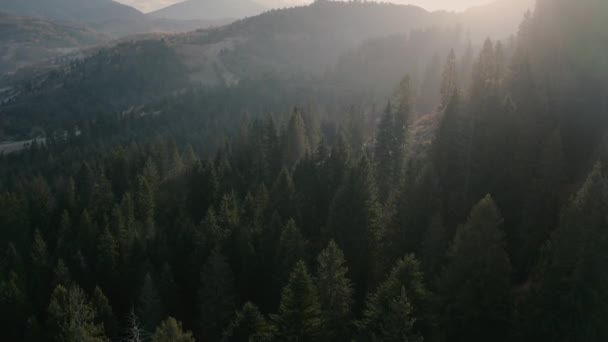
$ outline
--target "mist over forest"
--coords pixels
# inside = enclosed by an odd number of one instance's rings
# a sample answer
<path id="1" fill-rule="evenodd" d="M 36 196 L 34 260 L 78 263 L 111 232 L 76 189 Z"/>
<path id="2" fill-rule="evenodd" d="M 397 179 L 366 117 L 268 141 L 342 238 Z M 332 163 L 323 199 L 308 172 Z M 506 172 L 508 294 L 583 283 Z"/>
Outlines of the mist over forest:
<path id="1" fill-rule="evenodd" d="M 367 342 L 608 341 L 608 275 L 608 2 L 601 0 L 497 0 L 461 11 L 429 11 L 417 6 L 365 1 L 318 1 L 293 7 L 250 0 L 190 0 L 148 13 L 108 0 L 0 0 L 0 341 L 111 342 L 181 342 L 348 341 Z"/>

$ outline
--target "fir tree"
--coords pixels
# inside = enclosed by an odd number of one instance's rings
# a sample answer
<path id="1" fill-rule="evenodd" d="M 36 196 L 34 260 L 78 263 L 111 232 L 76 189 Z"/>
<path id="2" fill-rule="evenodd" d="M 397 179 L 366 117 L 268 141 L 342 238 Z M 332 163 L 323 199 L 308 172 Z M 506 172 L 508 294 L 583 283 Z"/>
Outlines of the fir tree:
<path id="1" fill-rule="evenodd" d="M 306 132 L 307 129 L 300 113 L 296 108 L 292 113 L 286 130 L 283 136 L 283 146 L 284 166 L 291 170 L 299 160 L 301 158 L 309 151 L 309 144 Z"/>
<path id="2" fill-rule="evenodd" d="M 250 302 L 247 302 L 240 311 L 237 312 L 235 317 L 223 334 L 222 342 L 262 342 L 271 341 L 275 332 L 275 329 L 273 325 L 269 323 L 256 306 Z"/>
<path id="3" fill-rule="evenodd" d="M 59 342 L 105 342 L 110 340 L 105 336 L 103 326 L 95 323 L 96 317 L 95 311 L 89 302 L 81 288 L 75 286 L 68 289 L 60 285 L 53 291 L 48 309 L 48 331 L 52 339 Z"/>
<path id="4" fill-rule="evenodd" d="M 527 323 L 530 340 L 539 339 L 558 341 L 566 341 L 574 339 L 598 341 L 608 338 L 608 330 L 601 320 L 608 312 L 606 301 L 608 294 L 605 284 L 608 280 L 605 270 L 608 265 L 608 259 L 604 253 L 608 245 L 608 183 L 602 173 L 601 165 L 597 164 L 594 168 L 581 188 L 564 210 L 558 227 L 545 247 L 541 262 L 540 272 L 532 303 L 536 305 L 531 312 L 536 313 L 530 319 L 534 321 L 534 326 Z"/>
<path id="5" fill-rule="evenodd" d="M 159 292 L 153 279 L 149 272 L 144 276 L 144 281 L 140 291 L 137 309 L 138 316 L 141 320 L 143 328 L 148 331 L 152 331 L 162 319 L 164 313 Z"/>
<path id="6" fill-rule="evenodd" d="M 362 319 L 357 324 L 362 338 L 372 341 L 422 341 L 422 334 L 432 327 L 431 317 L 428 313 L 429 293 L 424 284 L 418 261 L 412 256 L 406 256 L 398 261 L 391 271 L 388 277 L 368 298 Z"/>
<path id="7" fill-rule="evenodd" d="M 140 235 L 145 239 L 150 239 L 155 235 L 154 222 L 154 214 L 155 204 L 152 189 L 145 177 L 139 177 L 138 181 L 137 192 L 135 198 L 135 216 L 141 225 Z"/>
<path id="8" fill-rule="evenodd" d="M 380 208 L 376 198 L 375 188 L 368 159 L 364 156 L 356 166 L 351 170 L 334 198 L 327 227 L 328 237 L 335 240 L 338 245 L 343 246 L 345 257 L 351 268 L 351 278 L 359 287 L 357 288 L 358 298 L 362 298 L 366 287 L 372 285 L 376 280 L 381 267 L 375 267 L 374 262 L 380 260 L 375 255 L 381 250 L 379 244 L 382 239 L 383 232 L 380 225 Z"/>
<path id="9" fill-rule="evenodd" d="M 304 262 L 300 261 L 296 265 L 290 276 L 289 283 L 283 290 L 281 297 L 281 301 L 278 312 L 273 318 L 278 330 L 277 337 L 279 340 L 292 341 L 316 341 L 321 335 L 323 327 L 322 313 L 317 290 Z"/>
<path id="10" fill-rule="evenodd" d="M 118 335 L 118 328 L 119 330 L 118 322 L 114 314 L 111 306 L 108 299 L 100 288 L 96 287 L 93 292 L 91 300 L 91 304 L 95 312 L 96 319 L 96 323 L 101 323 L 108 337 L 112 338 L 116 338 Z"/>
<path id="11" fill-rule="evenodd" d="M 317 259 L 319 265 L 318 270 L 317 285 L 319 292 L 319 296 L 323 313 L 323 320 L 325 325 L 326 337 L 329 340 L 345 339 L 349 334 L 350 321 L 352 317 L 353 296 L 354 292 L 351 281 L 347 277 L 348 269 L 342 252 L 334 241 L 330 241 L 329 245 L 321 252 Z"/>
<path id="12" fill-rule="evenodd" d="M 198 293 L 200 313 L 200 321 L 201 335 L 211 340 L 220 340 L 222 329 L 227 325 L 236 307 L 236 302 L 234 286 L 234 277 L 229 265 L 219 250 L 215 249 L 205 264 L 201 273 L 200 278 L 202 284 Z"/>
<path id="13" fill-rule="evenodd" d="M 508 332 L 512 322 L 511 267 L 508 256 L 504 248 L 504 234 L 501 229 L 503 220 L 492 198 L 488 195 L 473 208 L 467 223 L 459 228 L 449 251 L 448 263 L 441 276 L 439 290 L 442 301 L 441 323 L 448 339 L 476 341 L 499 340 L 509 340 Z"/>
<path id="14" fill-rule="evenodd" d="M 441 109 L 446 108 L 458 88 L 457 69 L 456 62 L 456 58 L 454 50 L 452 49 L 449 54 L 446 63 L 444 67 L 442 76 L 441 93 Z"/>
<path id="15" fill-rule="evenodd" d="M 170 317 L 165 320 L 157 327 L 155 332 L 152 338 L 152 342 L 196 342 L 191 332 L 183 330 L 182 323 L 178 321 L 171 317 Z"/>

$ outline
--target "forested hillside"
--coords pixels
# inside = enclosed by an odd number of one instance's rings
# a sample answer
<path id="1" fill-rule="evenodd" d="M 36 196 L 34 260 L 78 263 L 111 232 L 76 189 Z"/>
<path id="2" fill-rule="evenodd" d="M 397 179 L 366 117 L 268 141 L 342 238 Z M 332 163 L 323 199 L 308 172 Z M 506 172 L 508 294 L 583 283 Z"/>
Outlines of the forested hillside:
<path id="1" fill-rule="evenodd" d="M 49 135 L 62 126 L 72 126 L 81 118 L 97 111 L 123 111 L 149 104 L 147 90 L 154 89 L 154 97 L 158 99 L 179 94 L 193 88 L 233 87 L 242 81 L 272 79 L 302 82 L 311 81 L 320 88 L 339 83 L 338 92 L 352 91 L 379 96 L 384 101 L 388 89 L 393 89 L 405 72 L 411 73 L 415 83 L 425 81 L 424 71 L 431 60 L 435 63 L 429 72 L 437 79 L 440 59 L 452 46 L 460 51 L 468 45 L 466 31 L 460 25 L 463 17 L 457 14 L 444 12 L 430 13 L 418 7 L 378 3 L 341 2 L 321 1 L 310 6 L 275 10 L 222 27 L 183 34 L 132 40 L 114 47 L 110 47 L 58 68 L 52 72 L 10 83 L 10 91 L 0 96 L 0 102 L 10 102 L 0 110 L 8 136 L 21 137 L 30 133 L 32 124 L 44 127 Z M 364 69 L 344 68 L 344 56 L 365 48 L 374 39 L 384 41 L 380 48 L 396 49 L 395 53 L 381 56 L 366 56 Z M 132 86 L 137 77 L 128 79 L 133 74 L 153 78 L 141 89 Z M 154 67 L 147 63 L 133 63 L 132 57 L 140 54 L 154 57 Z M 170 80 L 157 89 L 149 86 L 163 77 Z M 345 72 L 352 75 L 357 81 L 350 85 L 343 76 Z M 153 55 L 147 50 L 151 45 L 165 52 Z M 366 71 L 377 76 L 369 79 L 356 75 Z M 403 37 L 394 41 L 386 40 L 391 35 Z M 473 41 L 474 47 L 479 46 L 483 41 Z M 182 74 L 172 70 L 186 70 Z"/>
<path id="2" fill-rule="evenodd" d="M 229 87 L 185 87 L 181 82 L 193 72 L 173 49 L 171 39 L 137 41 L 104 51 L 32 86 L 31 105 L 39 115 L 9 121 L 4 128 L 25 130 L 34 122 L 52 126 L 70 110 L 67 89 L 77 89 L 86 94 L 71 103 L 80 117 L 23 152 L 0 156 L 0 284 L 0 324 L 3 340 L 12 341 L 364 341 L 607 341 L 608 331 L 603 318 L 608 314 L 608 147 L 607 143 L 608 48 L 605 27 L 608 5 L 601 0 L 539 0 L 535 12 L 527 14 L 512 41 L 488 40 L 477 50 L 455 31 L 425 30 L 368 41 L 337 57 L 339 61 L 321 77 L 248 77 Z M 388 91 L 382 102 L 366 102 L 337 90 L 339 86 L 361 82 L 367 77 Z M 388 53 L 403 54 L 402 75 L 390 75 L 381 66 L 399 67 L 395 56 L 378 56 L 378 46 Z M 245 21 L 217 30 L 176 39 L 213 39 L 213 35 L 253 23 Z M 46 97 L 45 81 L 61 96 Z M 141 96 L 142 105 L 133 106 L 126 98 Z M 54 106 L 56 117 L 48 116 L 42 109 Z M 348 70 L 360 70 L 361 75 L 348 75 Z"/>
<path id="3" fill-rule="evenodd" d="M 254 0 L 187 0 L 150 13 L 147 15 L 157 18 L 164 18 L 184 20 L 191 20 L 195 19 L 212 20 L 224 19 L 228 18 L 239 19 L 249 16 L 257 15 L 269 9 L 271 7 L 266 7 Z"/>
<path id="4" fill-rule="evenodd" d="M 33 18 L 12 15 L 0 12 L 0 75 L 17 70 L 22 67 L 38 63 L 63 56 L 71 52 L 75 52 L 82 48 L 103 43 L 110 38 L 89 28 L 75 24 L 59 23 Z"/>
<path id="5" fill-rule="evenodd" d="M 0 0 L 0 11 L 20 15 L 41 18 L 80 22 L 104 22 L 104 21 L 128 19 L 134 20 L 144 16 L 142 13 L 131 7 L 119 3 L 112 0 L 47 0 L 42 2 L 37 0 Z"/>

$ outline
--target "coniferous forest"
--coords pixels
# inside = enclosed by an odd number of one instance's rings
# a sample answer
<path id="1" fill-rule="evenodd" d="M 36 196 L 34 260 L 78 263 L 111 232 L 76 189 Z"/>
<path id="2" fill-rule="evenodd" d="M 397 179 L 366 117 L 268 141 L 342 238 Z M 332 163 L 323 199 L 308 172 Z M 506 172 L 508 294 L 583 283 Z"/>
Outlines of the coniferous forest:
<path id="1" fill-rule="evenodd" d="M 436 81 L 421 82 L 405 73 L 389 98 L 370 107 L 307 79 L 278 80 L 269 76 L 220 89 L 194 88 L 159 99 L 141 112 L 94 109 L 89 115 L 73 116 L 69 110 L 56 115 L 76 129 L 56 133 L 20 152 L 0 155 L 0 340 L 76 342 L 129 341 L 180 342 L 203 341 L 438 341 L 608 341 L 608 284 L 608 1 L 539 0 L 534 11 L 524 16 L 518 32 L 509 40 L 487 40 L 477 48 L 455 46 L 436 58 Z M 283 109 L 261 112 L 240 110 L 247 100 Z M 26 121 L 4 118 L 5 127 Z"/>

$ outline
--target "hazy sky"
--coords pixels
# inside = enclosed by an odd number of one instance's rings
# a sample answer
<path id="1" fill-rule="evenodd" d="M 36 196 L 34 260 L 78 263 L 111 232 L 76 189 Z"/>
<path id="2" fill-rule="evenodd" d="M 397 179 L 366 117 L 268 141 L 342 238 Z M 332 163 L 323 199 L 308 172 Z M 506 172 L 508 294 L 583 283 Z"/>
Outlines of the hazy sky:
<path id="1" fill-rule="evenodd" d="M 417 5 L 430 10 L 446 9 L 449 10 L 462 10 L 475 5 L 491 2 L 493 0 L 388 0 L 391 2 Z M 142 11 L 147 12 L 164 7 L 184 0 L 115 0 L 137 8 Z M 268 4 L 284 3 L 297 5 L 312 2 L 312 0 L 255 0 L 258 2 Z"/>

